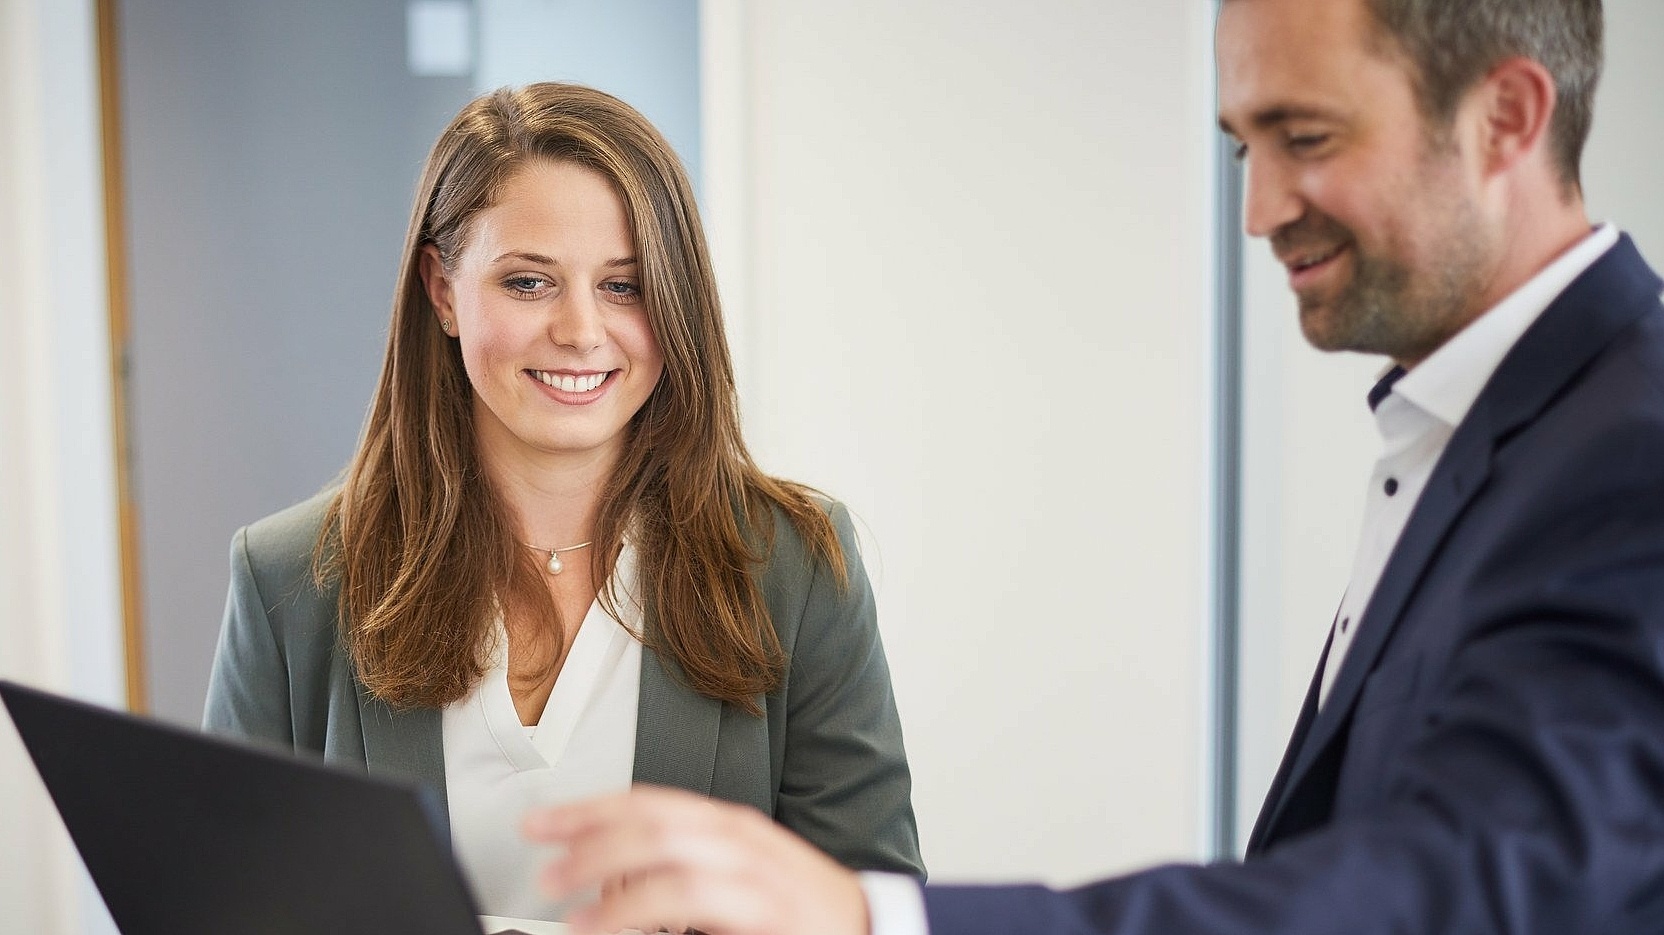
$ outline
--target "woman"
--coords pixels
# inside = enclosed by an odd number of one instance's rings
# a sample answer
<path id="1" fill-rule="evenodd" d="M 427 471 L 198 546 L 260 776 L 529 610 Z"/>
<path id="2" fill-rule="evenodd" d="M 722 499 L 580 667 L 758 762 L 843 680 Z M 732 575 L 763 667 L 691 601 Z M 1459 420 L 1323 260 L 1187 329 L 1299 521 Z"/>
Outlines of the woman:
<path id="1" fill-rule="evenodd" d="M 804 487 L 761 474 L 740 438 L 733 374 L 707 250 L 685 173 L 665 140 L 634 110 L 606 93 L 555 83 L 479 97 L 448 126 L 429 157 L 406 242 L 386 357 L 362 441 L 339 487 L 243 529 L 233 539 L 230 595 L 204 717 L 208 729 L 281 743 L 433 785 L 445 792 L 451 839 L 487 915 L 558 918 L 534 883 L 539 857 L 517 834 L 527 807 L 645 783 L 673 786 L 757 807 L 848 866 L 922 874 L 901 736 L 871 598 L 846 512 Z"/>

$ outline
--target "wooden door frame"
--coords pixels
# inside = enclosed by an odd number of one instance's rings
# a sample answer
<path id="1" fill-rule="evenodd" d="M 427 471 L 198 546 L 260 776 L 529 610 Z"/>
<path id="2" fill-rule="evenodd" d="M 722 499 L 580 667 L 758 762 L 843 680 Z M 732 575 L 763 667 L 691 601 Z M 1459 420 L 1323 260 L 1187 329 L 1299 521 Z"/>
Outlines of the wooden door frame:
<path id="1" fill-rule="evenodd" d="M 127 403 L 128 365 L 130 340 L 128 260 L 126 246 L 125 186 L 117 0 L 95 0 L 99 79 L 107 283 L 114 453 L 127 708 L 138 713 L 148 712 L 148 702 L 137 508 L 132 494 L 132 460 Z"/>

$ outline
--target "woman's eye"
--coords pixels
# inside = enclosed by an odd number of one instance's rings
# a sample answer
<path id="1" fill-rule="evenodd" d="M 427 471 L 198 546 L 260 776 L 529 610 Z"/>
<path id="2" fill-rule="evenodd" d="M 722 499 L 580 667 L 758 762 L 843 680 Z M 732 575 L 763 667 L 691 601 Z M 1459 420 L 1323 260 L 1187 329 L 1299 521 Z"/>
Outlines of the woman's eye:
<path id="1" fill-rule="evenodd" d="M 636 283 L 625 281 L 608 281 L 601 284 L 602 291 L 613 297 L 632 300 L 640 297 L 640 288 Z"/>
<path id="2" fill-rule="evenodd" d="M 550 285 L 549 280 L 536 276 L 516 276 L 505 280 L 505 286 L 512 292 L 524 295 L 533 295 L 539 293 Z"/>

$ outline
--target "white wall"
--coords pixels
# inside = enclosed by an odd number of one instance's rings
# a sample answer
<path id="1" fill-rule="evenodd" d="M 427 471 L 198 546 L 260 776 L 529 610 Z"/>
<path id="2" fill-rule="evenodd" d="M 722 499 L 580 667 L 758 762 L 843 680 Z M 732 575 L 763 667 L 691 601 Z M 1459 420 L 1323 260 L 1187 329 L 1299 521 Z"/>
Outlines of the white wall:
<path id="1" fill-rule="evenodd" d="M 57 0 L 0 0 L 0 151 L 0 676 L 114 705 L 124 697 L 116 542 L 102 195 L 92 3 Z M 0 718 L 0 926 L 18 932 L 112 931 L 8 719 Z"/>
<path id="2" fill-rule="evenodd" d="M 1584 159 L 1583 183 L 1593 219 L 1613 221 L 1630 234 L 1655 268 L 1664 268 L 1664 173 L 1659 170 L 1659 158 L 1664 152 L 1664 54 L 1664 5 L 1654 0 L 1605 0 L 1607 19 L 1607 68 L 1598 95 L 1594 130 Z"/>
<path id="3" fill-rule="evenodd" d="M 1276 767 L 1349 575 L 1368 474 L 1380 448 L 1364 398 L 1383 364 L 1381 358 L 1318 354 L 1303 342 L 1284 274 L 1262 241 L 1247 244 L 1245 315 L 1245 397 L 1242 723 L 1239 840 L 1245 840 Z M 1659 89 L 1664 87 L 1664 7 L 1655 0 L 1606 0 L 1607 67 L 1597 98 L 1596 124 L 1584 160 L 1585 191 L 1593 220 L 1612 220 L 1633 236 L 1655 265 L 1664 264 L 1664 176 L 1656 168 L 1664 146 L 1664 109 L 1659 106 Z"/>
<path id="4" fill-rule="evenodd" d="M 741 363 L 747 434 L 766 469 L 815 484 L 847 502 L 869 533 L 867 553 L 907 735 L 926 861 L 937 879 L 1016 877 L 1070 881 L 1156 860 L 1200 854 L 1204 739 L 1209 321 L 1210 4 L 1048 0 L 1032 3 L 868 0 L 835 4 L 707 3 L 707 203 Z"/>

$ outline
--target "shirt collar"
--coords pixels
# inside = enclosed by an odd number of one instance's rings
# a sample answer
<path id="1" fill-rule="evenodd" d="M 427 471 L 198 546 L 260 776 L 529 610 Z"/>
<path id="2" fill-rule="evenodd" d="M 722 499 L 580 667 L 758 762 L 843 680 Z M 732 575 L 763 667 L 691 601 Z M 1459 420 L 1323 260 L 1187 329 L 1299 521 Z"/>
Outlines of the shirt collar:
<path id="1" fill-rule="evenodd" d="M 1576 279 L 1618 242 L 1618 232 L 1613 224 L 1604 223 L 1488 311 L 1479 316 L 1398 381 L 1392 391 L 1452 428 L 1461 422 L 1508 351 L 1555 299 Z"/>
<path id="2" fill-rule="evenodd" d="M 1368 393 L 1367 401 L 1372 412 L 1377 411 L 1382 402 L 1391 394 L 1396 383 L 1404 377 L 1407 371 L 1401 366 L 1393 363 L 1379 376 L 1376 383 Z"/>

